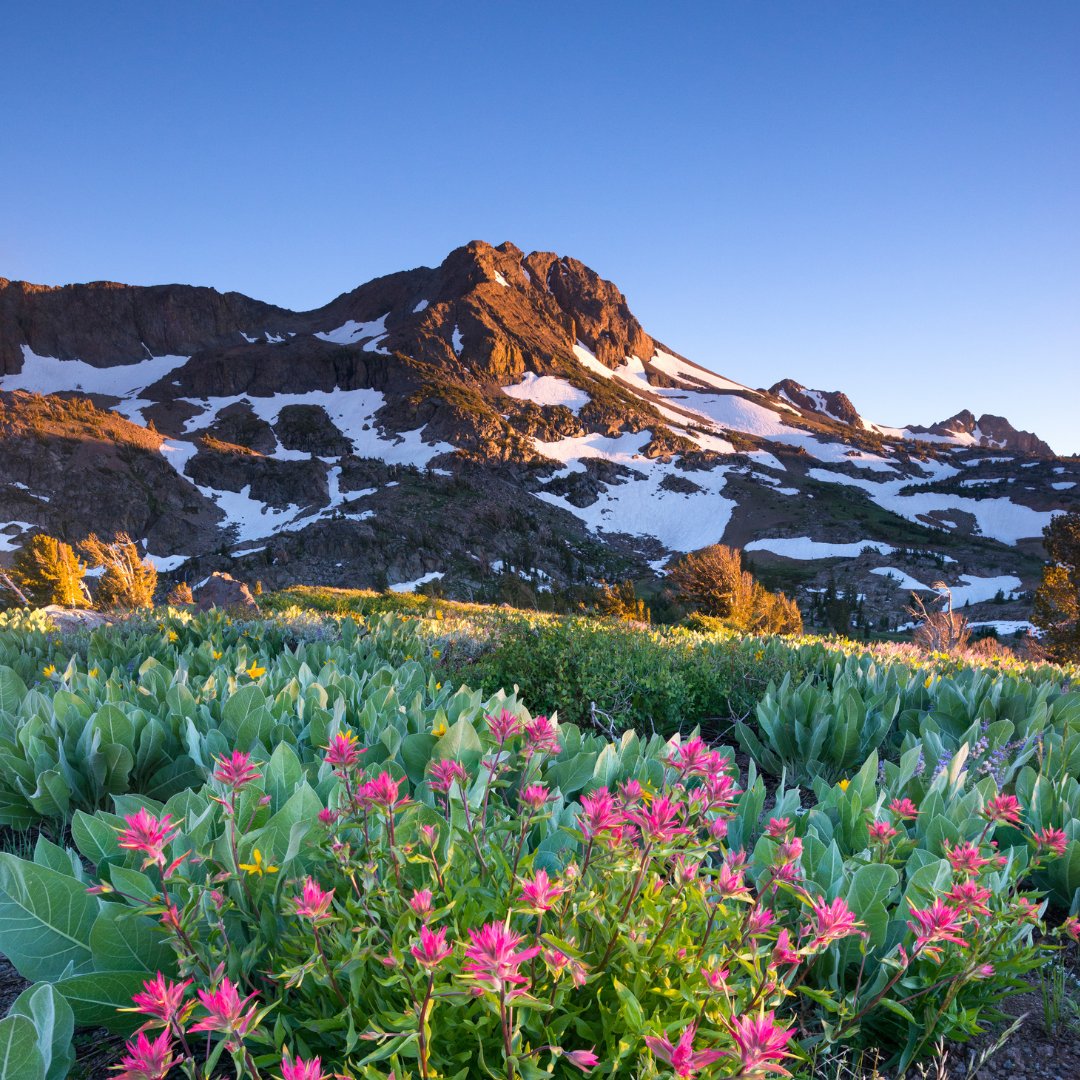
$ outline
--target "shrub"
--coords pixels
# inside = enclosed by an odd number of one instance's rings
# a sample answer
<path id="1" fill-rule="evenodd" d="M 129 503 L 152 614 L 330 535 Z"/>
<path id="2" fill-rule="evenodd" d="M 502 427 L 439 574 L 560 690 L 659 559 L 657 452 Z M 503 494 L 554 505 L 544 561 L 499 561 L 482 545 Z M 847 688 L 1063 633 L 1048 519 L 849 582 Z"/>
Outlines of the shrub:
<path id="1" fill-rule="evenodd" d="M 179 582 L 170 591 L 168 595 L 167 601 L 170 606 L 175 607 L 187 606 L 194 604 L 194 599 L 190 585 L 186 582 Z"/>
<path id="2" fill-rule="evenodd" d="M 12 572 L 16 583 L 33 603 L 43 606 L 53 604 L 73 608 L 89 607 L 89 600 L 83 581 L 87 566 L 79 559 L 71 546 L 56 538 L 43 534 L 35 534 L 14 558 Z"/>

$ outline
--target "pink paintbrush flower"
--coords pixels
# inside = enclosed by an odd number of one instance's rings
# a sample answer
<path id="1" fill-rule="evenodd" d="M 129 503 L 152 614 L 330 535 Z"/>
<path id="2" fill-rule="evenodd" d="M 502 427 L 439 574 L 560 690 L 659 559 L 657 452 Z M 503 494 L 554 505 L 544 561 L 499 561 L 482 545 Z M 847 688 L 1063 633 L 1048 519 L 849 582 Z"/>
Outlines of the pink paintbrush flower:
<path id="1" fill-rule="evenodd" d="M 414 890 L 412 897 L 409 899 L 408 904 L 411 910 L 418 916 L 426 921 L 432 910 L 433 904 L 433 896 L 430 890 L 426 889 Z"/>
<path id="2" fill-rule="evenodd" d="M 327 921 L 332 918 L 330 911 L 335 890 L 324 891 L 312 877 L 308 876 L 303 883 L 300 895 L 291 898 L 296 914 L 316 924 Z"/>
<path id="3" fill-rule="evenodd" d="M 520 801 L 534 812 L 540 811 L 551 797 L 550 793 L 546 785 L 542 783 L 536 783 L 525 786 L 522 790 L 520 796 Z"/>
<path id="4" fill-rule="evenodd" d="M 287 1049 L 282 1057 L 282 1080 L 323 1080 L 323 1074 L 321 1066 L 321 1060 L 318 1056 L 305 1062 L 301 1057 L 291 1058 Z"/>
<path id="5" fill-rule="evenodd" d="M 893 799 L 890 803 L 888 809 L 897 817 L 903 820 L 915 820 L 919 813 L 918 809 L 910 798 L 906 798 L 899 799 Z"/>
<path id="6" fill-rule="evenodd" d="M 126 827 L 119 833 L 118 846 L 125 850 L 141 852 L 145 855 L 143 869 L 153 864 L 163 868 L 166 863 L 164 849 L 175 836 L 179 830 L 178 826 L 173 826 L 170 814 L 165 814 L 159 819 L 150 814 L 145 808 L 141 808 L 134 814 L 125 816 Z"/>
<path id="7" fill-rule="evenodd" d="M 1038 851 L 1048 850 L 1058 857 L 1065 855 L 1068 844 L 1068 836 L 1063 830 L 1052 828 L 1045 828 L 1034 835 Z"/>
<path id="8" fill-rule="evenodd" d="M 779 931 L 770 962 L 776 967 L 798 964 L 801 959 L 800 955 L 794 947 L 788 930 L 784 928 Z"/>
<path id="9" fill-rule="evenodd" d="M 939 898 L 933 902 L 929 908 L 919 909 L 912 906 L 912 921 L 907 925 L 916 936 L 916 947 L 936 960 L 940 960 L 942 953 L 941 945 L 945 943 L 953 943 L 966 948 L 967 942 L 962 935 L 963 925 L 961 911 Z"/>
<path id="10" fill-rule="evenodd" d="M 1020 824 L 1021 807 L 1019 801 L 1015 796 L 1007 795 L 997 795 L 986 801 L 981 813 L 991 822 L 1008 824 L 1016 826 Z"/>
<path id="11" fill-rule="evenodd" d="M 575 1051 L 563 1051 L 563 1056 L 572 1064 L 583 1071 L 588 1071 L 595 1067 L 599 1064 L 599 1060 L 596 1054 L 591 1050 L 577 1050 Z"/>
<path id="12" fill-rule="evenodd" d="M 522 732 L 523 726 L 520 718 L 503 708 L 498 717 L 491 715 L 485 715 L 489 732 L 498 745 L 501 746 L 514 737 Z"/>
<path id="13" fill-rule="evenodd" d="M 741 867 L 734 866 L 729 860 L 725 860 L 721 865 L 714 882 L 714 888 L 719 899 L 751 902 L 753 898 L 744 880 L 744 873 Z"/>
<path id="14" fill-rule="evenodd" d="M 771 818 L 765 830 L 765 835 L 771 838 L 780 840 L 785 838 L 791 827 L 791 820 L 786 817 L 782 818 Z"/>
<path id="15" fill-rule="evenodd" d="M 528 984 L 528 979 L 520 974 L 520 967 L 539 953 L 539 946 L 532 946 L 523 949 L 519 948 L 524 939 L 499 922 L 489 922 L 479 930 L 469 930 L 470 943 L 465 950 L 466 959 L 462 969 L 464 977 L 473 980 L 479 987 L 500 994 Z"/>
<path id="16" fill-rule="evenodd" d="M 554 977 L 558 979 L 568 973 L 575 986 L 583 986 L 587 980 L 587 968 L 582 962 L 568 955 L 561 950 L 554 947 L 542 950 L 542 958 Z M 574 945 L 574 939 L 570 938 L 570 944 Z"/>
<path id="17" fill-rule="evenodd" d="M 565 887 L 550 881 L 547 872 L 541 869 L 535 875 L 533 879 L 519 879 L 521 894 L 525 909 L 535 914 L 541 914 L 551 910 L 556 900 L 566 892 Z"/>
<path id="18" fill-rule="evenodd" d="M 463 791 L 468 781 L 468 775 L 464 767 L 457 761 L 447 759 L 431 763 L 429 783 L 433 790 L 444 794 L 448 794 L 455 781 Z"/>
<path id="19" fill-rule="evenodd" d="M 750 909 L 747 918 L 747 933 L 751 935 L 759 935 L 769 930 L 775 922 L 775 917 L 770 909 L 757 905 Z M 752 898 L 747 894 L 748 900 Z"/>
<path id="20" fill-rule="evenodd" d="M 178 1060 L 173 1054 L 170 1032 L 166 1029 L 151 1041 L 144 1032 L 139 1032 L 136 1038 L 126 1043 L 127 1054 L 123 1056 L 119 1065 L 116 1080 L 164 1080 Z"/>
<path id="21" fill-rule="evenodd" d="M 166 979 L 159 970 L 154 978 L 143 982 L 144 990 L 132 995 L 133 1007 L 119 1010 L 141 1013 L 153 1019 L 148 1026 L 168 1026 L 172 1021 L 183 1022 L 194 1006 L 194 1002 L 185 1003 L 184 999 L 187 988 L 192 984 L 191 978 L 179 984 Z"/>
<path id="22" fill-rule="evenodd" d="M 838 896 L 829 904 L 822 897 L 812 902 L 811 907 L 813 923 L 803 931 L 812 935 L 808 947 L 812 949 L 822 948 L 838 940 L 860 933 L 861 925 L 844 900 Z"/>
<path id="23" fill-rule="evenodd" d="M 580 799 L 580 813 L 578 817 L 578 824 L 587 839 L 597 838 L 603 833 L 609 833 L 621 827 L 626 821 L 624 812 L 607 788 L 602 788 L 591 794 Z"/>
<path id="24" fill-rule="evenodd" d="M 339 732 L 332 737 L 326 749 L 325 761 L 337 771 L 345 770 L 355 765 L 367 749 L 359 747 L 357 736 L 351 732 Z"/>
<path id="25" fill-rule="evenodd" d="M 875 821 L 869 825 L 869 835 L 872 842 L 887 846 L 898 834 L 898 830 L 886 821 Z"/>
<path id="26" fill-rule="evenodd" d="M 944 847 L 944 853 L 956 873 L 978 875 L 984 866 L 990 865 L 991 859 L 983 857 L 977 845 L 970 842 L 958 844 L 954 847 L 946 841 Z"/>
<path id="27" fill-rule="evenodd" d="M 747 1077 L 762 1073 L 774 1073 L 788 1077 L 791 1073 L 780 1065 L 779 1061 L 791 1055 L 786 1046 L 794 1034 L 794 1030 L 781 1028 L 776 1024 L 774 1011 L 758 1016 L 734 1017 L 731 1022 L 731 1034 L 737 1050 L 725 1052 L 740 1059 L 741 1075 Z"/>
<path id="28" fill-rule="evenodd" d="M 953 886 L 944 898 L 961 912 L 970 915 L 985 915 L 990 914 L 985 902 L 990 899 L 992 894 L 990 889 L 981 887 L 975 879 L 968 878 Z"/>
<path id="29" fill-rule="evenodd" d="M 526 743 L 526 754 L 537 753 L 558 754 L 561 750 L 556 726 L 547 716 L 538 716 L 525 723 L 524 732 Z"/>
<path id="30" fill-rule="evenodd" d="M 410 952 L 420 965 L 431 970 L 452 954 L 453 950 L 445 941 L 446 929 L 432 930 L 426 925 L 421 927 L 419 944 L 411 947 Z"/>
<path id="31" fill-rule="evenodd" d="M 669 843 L 678 836 L 690 833 L 690 829 L 679 824 L 681 820 L 682 803 L 671 800 L 666 794 L 654 799 L 647 808 L 637 808 L 629 816 L 640 830 L 643 839 L 651 843 Z"/>
<path id="32" fill-rule="evenodd" d="M 731 806 L 741 791 L 736 785 L 735 780 L 729 775 L 723 772 L 716 772 L 705 778 L 701 789 L 705 794 L 706 808 L 712 810 L 723 810 Z"/>
<path id="33" fill-rule="evenodd" d="M 710 770 L 712 752 L 706 743 L 699 737 L 695 736 L 686 742 L 675 746 L 669 756 L 665 759 L 667 764 L 685 777 L 694 775 L 705 776 Z"/>
<path id="34" fill-rule="evenodd" d="M 229 759 L 223 756 L 216 759 L 217 767 L 214 772 L 214 778 L 227 787 L 237 792 L 262 776 L 251 762 L 251 755 L 241 751 L 234 751 Z"/>
<path id="35" fill-rule="evenodd" d="M 217 988 L 211 991 L 197 990 L 197 994 L 201 1003 L 207 1012 L 207 1016 L 193 1024 L 189 1030 L 193 1032 L 204 1031 L 240 1035 L 246 1034 L 254 1023 L 258 1008 L 253 1005 L 245 1011 L 245 1007 L 257 996 L 254 992 L 241 1000 L 237 988 L 228 977 L 224 977 Z"/>
<path id="36" fill-rule="evenodd" d="M 696 1029 L 696 1022 L 685 1029 L 676 1043 L 672 1044 L 666 1035 L 661 1037 L 646 1036 L 644 1041 L 656 1058 L 671 1066 L 676 1077 L 688 1079 L 723 1056 L 723 1051 L 707 1050 L 694 1051 L 693 1045 Z"/>
<path id="37" fill-rule="evenodd" d="M 408 796 L 399 796 L 400 779 L 394 779 L 388 772 L 383 771 L 378 776 L 362 785 L 357 793 L 357 801 L 364 805 L 380 807 L 388 811 L 392 811 L 402 807 L 410 801 Z"/>

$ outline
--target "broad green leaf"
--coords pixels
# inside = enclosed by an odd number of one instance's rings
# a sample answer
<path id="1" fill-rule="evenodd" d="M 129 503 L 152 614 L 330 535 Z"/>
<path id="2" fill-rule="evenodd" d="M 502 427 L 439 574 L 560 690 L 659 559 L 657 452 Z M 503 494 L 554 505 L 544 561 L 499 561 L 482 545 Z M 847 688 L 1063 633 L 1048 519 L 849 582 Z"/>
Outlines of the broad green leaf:
<path id="1" fill-rule="evenodd" d="M 91 930 L 90 945 L 95 968 L 99 971 L 141 971 L 152 974 L 160 970 L 167 973 L 175 968 L 174 955 L 159 925 L 152 920 L 119 903 L 106 903 L 101 906 L 101 910 Z"/>
<path id="2" fill-rule="evenodd" d="M 437 741 L 436 737 L 428 733 L 412 733 L 405 736 L 400 746 L 400 756 L 402 764 L 410 782 L 416 786 L 424 780 L 428 764 Z"/>
<path id="3" fill-rule="evenodd" d="M 27 688 L 20 677 L 12 668 L 5 666 L 0 666 L 0 714 L 7 713 L 15 713 L 27 694 Z"/>
<path id="4" fill-rule="evenodd" d="M 69 1004 L 74 1014 L 76 1024 L 81 1027 L 104 1027 L 119 1034 L 128 1034 L 139 1026 L 140 1018 L 130 1013 L 122 1013 L 117 1010 L 130 1006 L 132 995 L 142 990 L 142 984 L 146 977 L 145 971 L 100 972 L 96 971 L 64 978 L 53 985 Z"/>
<path id="5" fill-rule="evenodd" d="M 49 983 L 37 983 L 23 991 L 12 1005 L 8 1016 L 24 1016 L 33 1023 L 36 1031 L 38 1048 L 43 1060 L 45 1080 L 65 1080 L 76 1060 L 72 1040 L 74 1029 L 74 1016 L 66 1000 Z M 7 1076 L 6 1072 L 0 1070 L 0 1077 Z"/>
<path id="6" fill-rule="evenodd" d="M 278 744 L 264 770 L 263 786 L 266 793 L 271 799 L 271 809 L 276 812 L 285 804 L 303 778 L 303 770 L 295 751 L 287 744 Z"/>
<path id="7" fill-rule="evenodd" d="M 43 1055 L 38 1046 L 38 1034 L 33 1022 L 24 1015 L 9 1015 L 0 1021 L 0 1080 L 46 1080 L 46 1068 Z"/>
<path id="8" fill-rule="evenodd" d="M 118 854 L 117 831 L 101 816 L 91 816 L 80 810 L 75 813 L 71 826 L 72 838 L 82 856 L 95 865 L 102 863 L 107 857 Z"/>
<path id="9" fill-rule="evenodd" d="M 482 743 L 473 725 L 469 720 L 462 718 L 453 724 L 433 747 L 432 757 L 437 760 L 455 759 L 468 767 L 477 765 L 482 755 Z"/>
<path id="10" fill-rule="evenodd" d="M 71 966 L 77 973 L 91 968 L 90 933 L 100 905 L 97 899 L 87 894 L 85 885 L 74 878 L 20 859 L 8 853 L 0 853 L 0 950 L 11 962 L 23 977 L 35 981 L 54 981 Z"/>

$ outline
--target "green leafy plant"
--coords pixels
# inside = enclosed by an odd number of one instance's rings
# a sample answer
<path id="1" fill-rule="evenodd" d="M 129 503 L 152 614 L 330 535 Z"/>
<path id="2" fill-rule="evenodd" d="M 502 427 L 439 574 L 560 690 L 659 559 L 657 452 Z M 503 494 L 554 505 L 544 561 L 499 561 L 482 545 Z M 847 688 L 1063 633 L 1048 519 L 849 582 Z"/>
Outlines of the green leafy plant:
<path id="1" fill-rule="evenodd" d="M 829 688 L 810 676 L 795 687 L 788 675 L 777 688 L 770 687 L 756 708 L 757 732 L 742 721 L 736 727 L 736 737 L 760 767 L 776 775 L 784 772 L 794 783 L 809 786 L 816 777 L 830 783 L 855 771 L 884 740 L 899 710 L 899 697 L 882 692 L 866 694 L 851 680 L 841 675 Z"/>

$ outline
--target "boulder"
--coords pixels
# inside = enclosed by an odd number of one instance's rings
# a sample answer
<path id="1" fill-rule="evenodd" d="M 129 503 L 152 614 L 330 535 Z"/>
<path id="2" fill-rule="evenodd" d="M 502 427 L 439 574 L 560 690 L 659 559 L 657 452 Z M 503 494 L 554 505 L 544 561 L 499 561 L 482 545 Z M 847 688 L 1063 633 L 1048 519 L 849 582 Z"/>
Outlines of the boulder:
<path id="1" fill-rule="evenodd" d="M 192 591 L 196 606 L 199 610 L 207 611 L 213 608 L 240 609 L 254 614 L 259 611 L 253 596 L 246 584 L 234 578 L 229 573 L 215 572 Z"/>
<path id="2" fill-rule="evenodd" d="M 48 605 L 41 609 L 60 632 L 81 629 L 95 629 L 112 621 L 108 616 L 100 612 L 83 609 L 66 608 L 59 605 Z"/>

